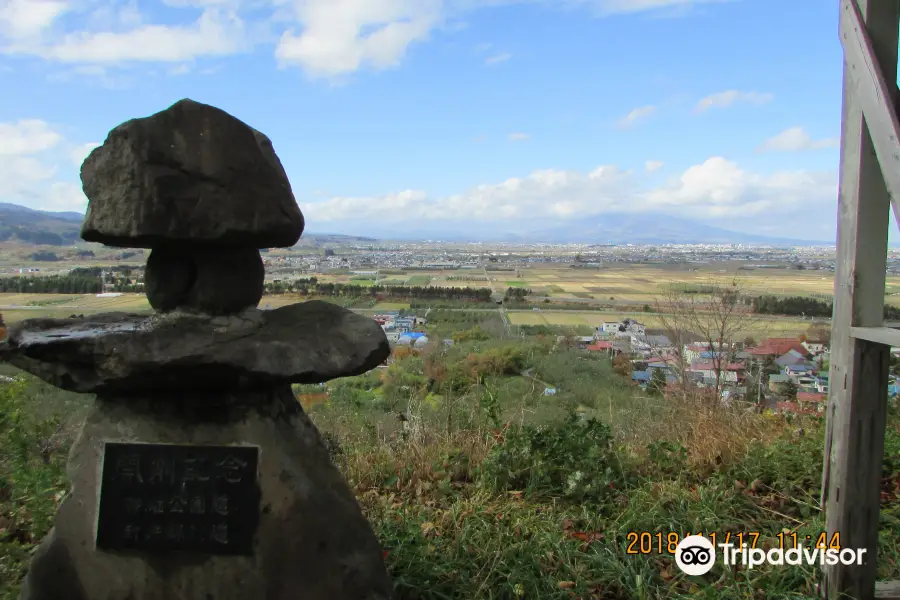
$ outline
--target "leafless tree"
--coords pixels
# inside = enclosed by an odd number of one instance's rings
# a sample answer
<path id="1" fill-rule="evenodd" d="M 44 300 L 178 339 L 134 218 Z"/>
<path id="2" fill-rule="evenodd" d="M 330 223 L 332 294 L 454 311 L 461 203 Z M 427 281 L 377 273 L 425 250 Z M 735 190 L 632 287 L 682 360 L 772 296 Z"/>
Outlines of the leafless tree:
<path id="1" fill-rule="evenodd" d="M 762 331 L 761 321 L 743 301 L 740 281 L 736 278 L 725 279 L 712 278 L 697 290 L 670 289 L 657 301 L 657 309 L 664 329 L 676 345 L 676 353 L 673 366 L 681 383 L 682 396 L 686 399 L 693 393 L 703 397 L 705 403 L 712 407 L 718 405 L 725 387 L 729 365 L 736 361 L 736 356 L 743 346 L 740 342 L 750 335 L 758 335 Z M 710 351 L 714 382 L 701 393 L 692 385 L 688 373 L 690 366 L 684 351 L 686 341 L 699 339 Z"/>

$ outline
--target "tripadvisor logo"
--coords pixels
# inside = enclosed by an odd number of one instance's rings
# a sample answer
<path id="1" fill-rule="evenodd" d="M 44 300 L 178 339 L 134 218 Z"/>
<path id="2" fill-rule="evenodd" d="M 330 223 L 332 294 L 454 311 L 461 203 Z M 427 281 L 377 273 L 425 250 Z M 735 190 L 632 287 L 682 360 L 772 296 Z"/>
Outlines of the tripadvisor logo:
<path id="1" fill-rule="evenodd" d="M 676 548 L 675 556 L 676 564 L 682 571 L 688 575 L 703 575 L 710 571 L 715 561 L 715 549 L 712 543 L 708 538 L 698 535 L 691 535 L 682 539 Z"/>
<path id="2" fill-rule="evenodd" d="M 846 548 L 842 549 L 798 546 L 790 549 L 774 548 L 767 551 L 759 548 L 750 548 L 746 543 L 739 546 L 729 543 L 718 544 L 725 566 L 741 565 L 751 569 L 765 564 L 778 566 L 789 565 L 793 566 L 806 565 L 861 565 L 867 550 Z M 692 535 L 681 540 L 676 549 L 675 556 L 677 566 L 685 573 L 693 576 L 707 574 L 712 568 L 716 559 L 716 549 L 708 538 L 698 535 Z"/>

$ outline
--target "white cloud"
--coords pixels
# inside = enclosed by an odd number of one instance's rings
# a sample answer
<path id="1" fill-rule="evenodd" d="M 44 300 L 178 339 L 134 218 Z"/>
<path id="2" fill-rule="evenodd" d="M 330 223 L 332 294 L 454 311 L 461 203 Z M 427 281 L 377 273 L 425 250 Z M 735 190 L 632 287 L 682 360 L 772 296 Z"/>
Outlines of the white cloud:
<path id="1" fill-rule="evenodd" d="M 629 113 L 617 121 L 617 126 L 620 128 L 627 128 L 644 121 L 656 112 L 656 107 L 651 105 L 640 107 L 634 109 Z"/>
<path id="2" fill-rule="evenodd" d="M 664 163 L 660 161 L 650 160 L 645 162 L 645 171 L 649 173 L 654 172 L 658 170 L 664 166 Z"/>
<path id="3" fill-rule="evenodd" d="M 33 183 L 48 181 L 53 178 L 56 173 L 56 169 L 32 157 L 26 156 L 6 156 L 0 163 L 0 197 L 20 194 L 28 190 Z"/>
<path id="4" fill-rule="evenodd" d="M 45 122 L 37 119 L 27 119 L 9 123 L 0 123 L 0 202 L 9 202 L 39 209 L 54 210 L 77 210 L 86 207 L 86 200 L 78 184 L 60 179 L 60 176 L 77 176 L 77 171 L 71 167 L 78 152 L 84 152 L 88 145 L 76 145 L 66 142 L 63 136 Z"/>
<path id="5" fill-rule="evenodd" d="M 810 227 L 833 227 L 832 211 L 815 210 L 836 200 L 837 174 L 792 171 L 761 174 L 748 172 L 722 157 L 712 157 L 658 187 L 646 189 L 634 174 L 609 165 L 601 166 L 587 173 L 549 169 L 536 171 L 525 177 L 509 179 L 500 183 L 479 185 L 460 194 L 439 198 L 431 197 L 423 190 L 410 190 L 378 197 L 336 197 L 302 204 L 309 222 L 364 220 L 381 223 L 404 222 L 421 224 L 430 220 L 458 221 L 463 214 L 471 222 L 497 222 L 519 219 L 530 219 L 548 222 L 555 219 L 582 218 L 608 213 L 665 214 L 711 221 L 721 226 L 744 230 L 780 224 L 782 234 L 794 237 L 804 237 L 789 216 L 805 215 Z"/>
<path id="6" fill-rule="evenodd" d="M 511 141 L 524 141 L 529 139 L 530 135 L 526 133 L 515 132 L 508 135 L 508 139 Z"/>
<path id="7" fill-rule="evenodd" d="M 236 7 L 240 4 L 240 0 L 162 0 L 164 4 L 174 7 L 191 7 L 195 8 L 222 7 Z"/>
<path id="8" fill-rule="evenodd" d="M 741 170 L 736 164 L 721 157 L 712 157 L 701 164 L 690 167 L 680 177 L 666 185 L 647 194 L 644 199 L 653 207 L 683 211 L 694 216 L 713 218 L 739 218 L 764 215 L 769 219 L 800 209 L 810 209 L 835 199 L 837 181 L 834 173 L 812 173 L 804 171 L 788 171 L 776 172 L 766 176 Z"/>
<path id="9" fill-rule="evenodd" d="M 67 2 L 63 0 L 3 0 L 0 4 L 0 33 L 14 39 L 29 37 L 36 35 L 52 25 L 55 20 L 67 10 Z"/>
<path id="10" fill-rule="evenodd" d="M 34 55 L 56 62 L 87 64 L 117 64 L 133 62 L 187 62 L 199 57 L 222 56 L 237 53 L 246 47 L 246 38 L 243 22 L 234 14 L 210 9 L 203 12 L 196 22 L 188 25 L 144 25 L 122 32 L 105 31 L 97 32 L 82 31 L 68 34 L 53 43 L 25 43 L 13 44 L 6 49 L 6 53 Z"/>
<path id="11" fill-rule="evenodd" d="M 175 66 L 168 70 L 168 74 L 174 76 L 188 75 L 191 71 L 191 65 L 186 63 Z"/>
<path id="12" fill-rule="evenodd" d="M 799 151 L 832 148 L 836 148 L 840 146 L 840 137 L 828 138 L 817 140 L 813 140 L 809 134 L 801 127 L 793 127 L 783 131 L 776 135 L 768 139 L 757 149 L 762 152 L 771 151 Z"/>
<path id="13" fill-rule="evenodd" d="M 62 136 L 51 129 L 49 125 L 44 121 L 36 119 L 25 119 L 10 123 L 0 123 L 0 156 L 10 156 L 34 154 L 54 147 L 62 140 Z"/>
<path id="14" fill-rule="evenodd" d="M 712 157 L 658 186 L 646 187 L 637 174 L 607 164 L 588 171 L 545 169 L 497 183 L 482 184 L 455 195 L 434 198 L 422 190 L 405 190 L 379 197 L 313 197 L 301 203 L 309 222 L 368 220 L 372 222 L 417 224 L 438 221 L 460 222 L 461 217 L 474 224 L 529 220 L 548 223 L 579 219 L 607 213 L 666 214 L 703 220 L 734 229 L 761 231 L 768 226 L 767 233 L 803 237 L 795 226 L 801 216 L 809 237 L 828 236 L 834 225 L 833 212 L 820 209 L 836 200 L 837 176 L 833 173 L 786 171 L 765 174 L 749 172 L 723 157 Z M 42 120 L 24 120 L 11 123 L 0 123 L 0 151 L 0 200 L 48 210 L 82 210 L 87 203 L 77 181 L 77 164 L 96 144 L 78 144 L 68 141 Z M 643 166 L 648 172 L 658 169 L 659 161 L 649 161 Z"/>
<path id="15" fill-rule="evenodd" d="M 581 7 L 599 17 L 625 13 L 653 12 L 719 0 L 501 0 L 161 0 L 175 17 L 163 23 L 148 23 L 134 0 L 0 0 L 0 52 L 42 57 L 47 60 L 77 64 L 182 63 L 201 57 L 233 55 L 263 41 L 275 44 L 274 55 L 280 67 L 299 67 L 312 77 L 335 78 L 363 69 L 379 70 L 396 67 L 404 59 L 410 46 L 428 40 L 432 33 L 458 30 L 469 12 L 507 5 L 538 3 L 557 8 Z M 194 24 L 178 18 L 189 10 L 203 12 Z M 511 57 L 506 53 L 487 58 L 487 64 L 495 64 Z M 487 52 L 491 45 L 481 45 L 478 52 Z M 54 36 L 43 35 L 54 29 Z"/>
<path id="16" fill-rule="evenodd" d="M 736 103 L 749 103 L 759 105 L 765 104 L 772 101 L 774 95 L 770 93 L 761 93 L 753 91 L 748 92 L 744 92 L 736 90 L 728 90 L 710 95 L 700 100 L 695 107 L 695 113 L 702 113 L 714 107 L 721 108 L 728 107 Z"/>
<path id="17" fill-rule="evenodd" d="M 294 2 L 295 18 L 304 27 L 299 35 L 292 30 L 284 32 L 274 53 L 281 66 L 299 66 L 312 77 L 332 77 L 353 72 L 363 67 L 383 69 L 397 66 L 406 53 L 409 44 L 426 40 L 431 32 L 442 20 L 442 0 L 306 0 Z"/>
<path id="18" fill-rule="evenodd" d="M 81 185 L 70 182 L 54 182 L 50 187 L 41 204 L 40 208 L 44 210 L 61 211 L 72 211 L 83 212 L 87 206 L 87 199 L 83 192 Z"/>
<path id="19" fill-rule="evenodd" d="M 691 8 L 697 5 L 722 2 L 727 0 L 573 0 L 577 3 L 593 4 L 602 15 L 622 14 L 655 11 L 670 9 L 684 9 Z"/>
<path id="20" fill-rule="evenodd" d="M 107 4 L 93 3 L 92 8 L 84 23 L 84 27 L 91 31 L 129 30 L 134 29 L 143 24 L 144 19 L 137 4 L 137 0 L 119 0 L 112 2 L 106 0 Z"/>
<path id="21" fill-rule="evenodd" d="M 73 163 L 79 168 L 90 153 L 101 144 L 98 143 L 86 143 L 75 146 L 71 151 L 70 155 Z"/>
<path id="22" fill-rule="evenodd" d="M 509 53 L 503 53 L 496 55 L 492 56 L 485 59 L 485 65 L 491 65 L 496 64 L 508 61 L 513 55 Z"/>
<path id="23" fill-rule="evenodd" d="M 52 73 L 48 76 L 48 81 L 67 83 L 75 81 L 88 85 L 93 85 L 110 90 L 123 90 L 132 87 L 138 79 L 127 70 L 119 69 L 113 69 L 99 65 L 72 65 L 64 67 L 59 71 Z"/>

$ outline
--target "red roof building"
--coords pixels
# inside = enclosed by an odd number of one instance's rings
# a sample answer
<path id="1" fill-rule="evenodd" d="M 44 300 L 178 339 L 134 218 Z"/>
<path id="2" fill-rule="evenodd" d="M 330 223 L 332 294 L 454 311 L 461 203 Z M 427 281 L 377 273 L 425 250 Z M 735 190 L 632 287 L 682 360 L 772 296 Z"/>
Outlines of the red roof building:
<path id="1" fill-rule="evenodd" d="M 599 341 L 585 347 L 590 351 L 608 351 L 613 349 L 613 343 L 609 341 Z"/>
<path id="2" fill-rule="evenodd" d="M 823 403 L 827 401 L 827 395 L 823 393 L 811 392 L 797 392 L 797 400 L 801 402 L 808 402 Z"/>
<path id="3" fill-rule="evenodd" d="M 794 350 L 805 357 L 809 357 L 810 355 L 807 349 L 795 338 L 769 338 L 761 342 L 758 346 L 748 349 L 747 352 L 754 357 L 761 358 L 767 356 L 777 357 L 782 356 L 792 350 Z"/>

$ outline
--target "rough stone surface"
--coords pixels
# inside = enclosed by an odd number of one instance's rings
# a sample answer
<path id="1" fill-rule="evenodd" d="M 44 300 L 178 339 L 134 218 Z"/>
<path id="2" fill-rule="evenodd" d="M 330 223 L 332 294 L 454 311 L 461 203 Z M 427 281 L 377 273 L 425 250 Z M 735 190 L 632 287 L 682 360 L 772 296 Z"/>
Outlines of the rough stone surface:
<path id="1" fill-rule="evenodd" d="M 183 418 L 184 404 L 166 403 L 167 411 L 155 400 L 121 402 L 113 398 L 99 398 L 71 451 L 69 465 L 72 490 L 60 506 L 53 531 L 43 541 L 33 559 L 20 596 L 22 600 L 388 600 L 393 594 L 378 542 L 341 475 L 329 459 L 321 437 L 291 395 L 286 385 L 274 391 L 236 394 L 231 397 L 209 398 L 224 421 L 211 424 Z M 103 441 L 225 445 L 236 442 L 260 446 L 261 512 L 253 556 L 124 554 L 95 550 L 94 534 Z M 239 405 L 256 406 L 249 411 L 239 410 Z"/>
<path id="2" fill-rule="evenodd" d="M 185 99 L 154 115 L 125 122 L 112 130 L 103 145 L 95 149 L 82 164 L 81 175 L 84 190 L 89 202 L 82 232 L 82 239 L 112 246 L 149 248 L 168 243 L 239 245 L 261 248 L 294 246 L 303 232 L 304 221 L 285 172 L 268 137 L 218 108 Z"/>
<path id="3" fill-rule="evenodd" d="M 279 383 L 317 383 L 339 377 L 361 374 L 384 362 L 391 352 L 383 330 L 371 319 L 325 301 L 308 301 L 268 311 L 249 309 L 237 315 L 215 317 L 208 315 L 177 312 L 151 316 L 122 313 L 107 313 L 80 319 L 29 319 L 13 326 L 0 354 L 0 358 L 58 387 L 75 392 L 113 393 L 129 396 L 150 391 L 256 389 Z"/>
<path id="4" fill-rule="evenodd" d="M 154 309 L 165 312 L 179 308 L 212 314 L 234 314 L 250 307 L 256 307 L 263 295 L 265 271 L 259 251 L 250 247 L 227 248 L 216 250 L 180 250 L 176 248 L 158 247 L 151 251 L 145 272 L 145 289 L 149 303 Z"/>

